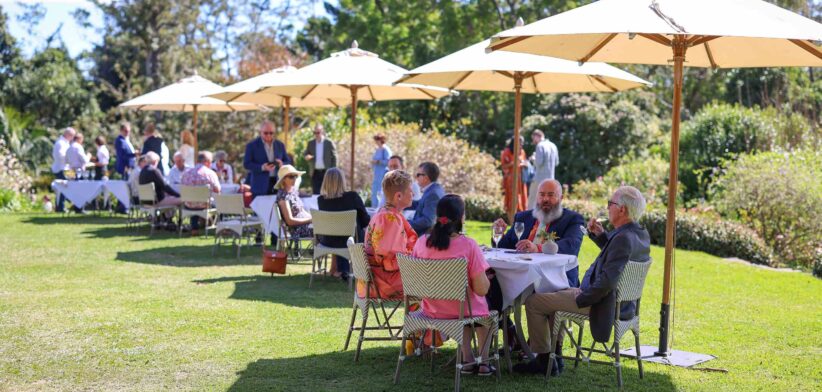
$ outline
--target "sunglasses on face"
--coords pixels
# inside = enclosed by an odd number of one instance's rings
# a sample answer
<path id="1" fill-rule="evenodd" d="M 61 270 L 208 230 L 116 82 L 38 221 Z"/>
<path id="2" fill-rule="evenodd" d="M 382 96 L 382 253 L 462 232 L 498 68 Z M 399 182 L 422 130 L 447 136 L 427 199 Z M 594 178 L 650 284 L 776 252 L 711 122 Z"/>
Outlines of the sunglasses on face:
<path id="1" fill-rule="evenodd" d="M 284 177 L 287 179 L 295 179 L 298 177 L 295 175 L 289 175 Z"/>
<path id="2" fill-rule="evenodd" d="M 274 135 L 274 132 L 264 132 L 261 134 L 266 135 Z"/>
<path id="3" fill-rule="evenodd" d="M 421 177 L 426 176 L 425 173 L 416 173 L 416 177 L 418 178 Z"/>

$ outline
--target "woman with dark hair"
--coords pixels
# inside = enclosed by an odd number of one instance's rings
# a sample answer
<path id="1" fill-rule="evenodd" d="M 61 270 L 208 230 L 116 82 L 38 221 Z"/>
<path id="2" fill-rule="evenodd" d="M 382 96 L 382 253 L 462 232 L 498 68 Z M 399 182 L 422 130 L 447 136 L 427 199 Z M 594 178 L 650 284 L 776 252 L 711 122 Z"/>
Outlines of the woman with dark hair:
<path id="1" fill-rule="evenodd" d="M 467 271 L 470 289 L 468 305 L 465 310 L 465 317 L 480 316 L 487 316 L 489 311 L 485 296 L 488 291 L 490 284 L 485 272 L 489 267 L 476 241 L 461 234 L 465 216 L 465 203 L 459 195 L 449 194 L 438 201 L 436 212 L 436 221 L 431 231 L 417 242 L 412 253 L 414 257 L 429 259 L 441 259 L 464 258 L 468 261 Z M 422 309 L 426 316 L 441 319 L 452 319 L 459 318 L 459 301 L 422 299 Z M 471 328 L 465 326 L 463 343 L 461 349 L 465 364 L 476 362 L 471 347 Z M 483 345 L 480 352 L 481 358 L 488 358 L 489 339 L 487 339 L 489 331 L 487 327 L 476 326 L 477 338 Z M 483 363 L 477 367 L 470 365 L 464 366 L 462 372 L 468 374 L 476 372 L 482 376 L 494 375 L 495 369 L 491 365 Z"/>
<path id="2" fill-rule="evenodd" d="M 514 138 L 511 138 L 508 144 L 501 154 L 501 163 L 503 176 L 504 205 L 506 212 L 511 204 L 514 190 L 513 183 L 513 174 L 515 169 L 521 171 L 523 167 L 527 166 L 527 160 L 524 151 L 520 147 L 520 155 L 519 159 L 514 159 Z M 517 198 L 517 212 L 523 211 L 527 209 L 527 203 L 528 191 L 521 175 L 519 176 L 517 187 L 518 191 Z M 520 136 L 520 146 L 522 147 L 524 139 Z"/>

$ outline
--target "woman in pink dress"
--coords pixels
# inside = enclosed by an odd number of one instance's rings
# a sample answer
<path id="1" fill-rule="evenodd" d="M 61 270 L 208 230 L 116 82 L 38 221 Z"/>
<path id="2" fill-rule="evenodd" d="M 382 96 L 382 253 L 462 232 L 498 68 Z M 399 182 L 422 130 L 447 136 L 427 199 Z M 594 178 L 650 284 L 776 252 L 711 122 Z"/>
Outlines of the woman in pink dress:
<path id="1" fill-rule="evenodd" d="M 459 195 L 450 194 L 445 196 L 438 202 L 436 211 L 437 219 L 430 233 L 420 238 L 413 250 L 413 257 L 429 259 L 441 259 L 464 258 L 468 261 L 467 270 L 469 281 L 469 303 L 463 309 L 465 317 L 489 315 L 489 310 L 485 297 L 490 287 L 490 283 L 485 271 L 490 268 L 485 259 L 476 241 L 461 234 L 464 222 L 465 204 Z M 422 299 L 422 309 L 425 315 L 433 318 L 448 319 L 459 318 L 459 302 L 450 300 L 438 300 Z M 471 327 L 465 327 L 462 348 L 462 357 L 465 363 L 475 363 L 475 358 L 471 349 Z M 481 358 L 488 358 L 490 339 L 487 339 L 489 331 L 486 326 L 476 326 L 477 337 L 482 346 L 480 352 Z M 490 364 L 480 364 L 478 368 L 474 366 L 464 366 L 462 372 L 468 374 L 476 372 L 480 375 L 485 376 L 493 374 L 495 370 Z"/>
<path id="2" fill-rule="evenodd" d="M 412 178 L 408 173 L 397 169 L 386 174 L 382 182 L 382 187 L 386 202 L 371 219 L 365 234 L 364 249 L 369 263 L 376 288 L 372 287 L 369 297 L 378 297 L 386 299 L 397 299 L 403 296 L 402 282 L 396 257 L 397 253 L 411 254 L 418 237 L 416 233 L 402 214 L 403 209 L 411 205 L 413 198 L 413 194 L 411 186 Z M 358 281 L 357 288 L 359 297 L 366 297 L 366 287 L 363 282 Z"/>

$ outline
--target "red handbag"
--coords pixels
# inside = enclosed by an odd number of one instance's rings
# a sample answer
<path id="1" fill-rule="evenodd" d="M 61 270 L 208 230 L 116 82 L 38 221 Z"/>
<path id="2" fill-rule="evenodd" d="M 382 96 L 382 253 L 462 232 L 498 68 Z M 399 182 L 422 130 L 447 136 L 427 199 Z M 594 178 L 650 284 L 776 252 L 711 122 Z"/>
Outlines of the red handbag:
<path id="1" fill-rule="evenodd" d="M 285 274 L 288 257 L 286 252 L 283 248 L 284 238 L 280 225 L 279 236 L 276 248 L 274 249 L 268 249 L 265 245 L 265 238 L 263 238 L 262 255 L 262 272 L 274 274 Z M 276 203 L 272 208 L 272 215 L 275 208 L 279 208 Z M 269 222 L 271 222 L 271 214 L 270 216 Z"/>

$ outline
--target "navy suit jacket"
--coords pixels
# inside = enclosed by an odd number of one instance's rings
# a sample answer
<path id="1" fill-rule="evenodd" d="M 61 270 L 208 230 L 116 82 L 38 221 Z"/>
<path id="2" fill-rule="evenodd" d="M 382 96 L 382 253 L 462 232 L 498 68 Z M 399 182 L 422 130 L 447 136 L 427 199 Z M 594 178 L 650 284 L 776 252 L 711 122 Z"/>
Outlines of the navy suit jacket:
<path id="1" fill-rule="evenodd" d="M 444 190 L 439 183 L 433 182 L 423 193 L 420 199 L 413 202 L 411 208 L 415 209 L 415 215 L 409 222 L 417 234 L 421 236 L 429 230 L 434 225 L 436 218 L 436 208 L 440 199 L 445 196 Z"/>
<path id="2" fill-rule="evenodd" d="M 243 161 L 243 166 L 249 172 L 251 192 L 254 196 L 271 194 L 269 172 L 262 169 L 263 165 L 269 162 L 262 139 L 258 137 L 247 144 Z M 273 144 L 274 158 L 282 160 L 283 164 L 292 164 L 291 158 L 287 155 L 284 144 L 278 140 L 274 140 Z M 274 181 L 277 179 L 275 174 Z"/>
<path id="3" fill-rule="evenodd" d="M 551 223 L 548 227 L 548 231 L 552 231 L 556 233 L 559 238 L 556 242 L 558 246 L 558 253 L 578 256 L 583 238 L 582 228 L 585 224 L 583 217 L 578 212 L 563 208 L 563 212 L 559 219 Z M 498 248 L 514 249 L 518 241 L 522 239 L 527 239 L 534 226 L 538 224 L 537 219 L 533 217 L 532 209 L 516 213 L 514 222 L 524 222 L 524 229 L 522 237 L 517 239 L 513 224 L 497 245 Z M 579 287 L 579 268 L 575 267 L 574 269 L 566 271 L 567 276 L 571 287 Z"/>
<path id="4" fill-rule="evenodd" d="M 134 151 L 128 148 L 128 144 L 125 138 L 120 134 L 115 140 L 114 144 L 116 157 L 115 170 L 119 174 L 124 176 L 126 168 L 133 168 L 136 166 L 135 157 L 136 156 Z"/>

